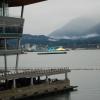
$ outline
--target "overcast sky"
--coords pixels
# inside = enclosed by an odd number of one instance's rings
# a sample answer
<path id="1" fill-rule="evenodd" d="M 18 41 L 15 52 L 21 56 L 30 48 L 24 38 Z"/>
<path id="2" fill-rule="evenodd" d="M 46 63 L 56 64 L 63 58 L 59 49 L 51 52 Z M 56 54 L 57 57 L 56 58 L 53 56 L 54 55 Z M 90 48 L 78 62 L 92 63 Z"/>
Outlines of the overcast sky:
<path id="1" fill-rule="evenodd" d="M 37 35 L 39 34 L 43 34 L 47 35 L 53 31 L 63 26 L 64 26 L 64 24 L 68 23 L 71 19 L 81 16 L 99 16 L 100 10 L 99 12 L 100 8 L 100 0 L 50 0 L 46 1 L 39 3 L 26 6 L 25 7 L 24 14 L 25 22 L 24 29 L 24 33 L 37 34 Z"/>

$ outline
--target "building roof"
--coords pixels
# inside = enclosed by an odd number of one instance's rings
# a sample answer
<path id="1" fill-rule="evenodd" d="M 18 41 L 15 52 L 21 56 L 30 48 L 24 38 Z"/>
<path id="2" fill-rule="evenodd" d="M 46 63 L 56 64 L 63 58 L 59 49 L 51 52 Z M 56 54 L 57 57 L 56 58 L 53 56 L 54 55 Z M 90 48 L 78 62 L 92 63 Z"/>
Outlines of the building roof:
<path id="1" fill-rule="evenodd" d="M 14 7 L 18 6 L 27 5 L 39 2 L 45 1 L 47 0 L 8 0 L 8 3 L 9 7 Z"/>

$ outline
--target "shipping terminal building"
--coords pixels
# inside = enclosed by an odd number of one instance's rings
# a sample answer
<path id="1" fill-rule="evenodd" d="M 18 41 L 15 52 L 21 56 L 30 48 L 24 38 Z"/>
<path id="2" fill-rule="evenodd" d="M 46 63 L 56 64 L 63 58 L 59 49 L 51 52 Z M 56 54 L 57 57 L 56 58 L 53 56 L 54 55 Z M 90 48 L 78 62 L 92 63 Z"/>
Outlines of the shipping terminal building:
<path id="1" fill-rule="evenodd" d="M 72 86 L 70 86 L 70 81 L 67 76 L 68 72 L 70 72 L 69 68 L 52 68 L 30 69 L 20 69 L 18 66 L 19 56 L 22 52 L 20 45 L 20 41 L 22 36 L 23 31 L 24 21 L 25 21 L 23 17 L 24 10 L 24 6 L 27 5 L 36 3 L 41 2 L 46 0 L 0 0 L 0 57 L 2 57 L 4 61 L 4 66 L 2 65 L 0 65 L 0 100 L 12 100 L 26 97 L 31 96 L 36 96 L 51 93 L 71 90 L 76 87 Z M 14 17 L 10 17 L 9 12 L 9 8 L 11 7 L 21 7 L 21 10 L 19 18 Z M 16 59 L 15 64 L 13 71 L 11 71 L 7 65 L 7 62 L 9 58 L 9 55 L 15 55 Z M 54 75 L 57 74 L 65 74 L 64 80 L 52 79 L 49 78 L 50 75 Z M 9 45 L 9 41 L 13 41 L 15 43 L 15 47 L 14 48 Z M 44 81 L 43 79 L 42 81 L 41 77 L 45 77 Z"/>

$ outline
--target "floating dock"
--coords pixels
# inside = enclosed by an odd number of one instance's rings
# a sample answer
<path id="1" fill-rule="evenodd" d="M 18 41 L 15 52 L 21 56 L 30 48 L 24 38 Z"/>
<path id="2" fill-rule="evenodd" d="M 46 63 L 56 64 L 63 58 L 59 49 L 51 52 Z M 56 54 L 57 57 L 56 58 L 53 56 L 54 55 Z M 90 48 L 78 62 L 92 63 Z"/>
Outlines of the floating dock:
<path id="1" fill-rule="evenodd" d="M 55 51 L 53 52 L 40 52 L 36 54 L 41 55 L 52 54 L 67 54 L 67 52 L 65 51 Z"/>
<path id="2" fill-rule="evenodd" d="M 54 92 L 69 91 L 75 89 L 73 88 L 77 88 L 74 86 L 70 86 L 70 81 L 67 76 L 68 72 L 70 72 L 69 68 L 51 68 L 47 69 L 32 69 L 28 70 L 30 69 L 24 70 L 26 69 L 17 72 L 17 73 L 14 72 L 12 73 L 8 71 L 6 75 L 6 79 L 5 80 L 5 75 L 1 74 L 0 75 L 0 100 L 11 100 L 23 98 L 31 96 L 36 96 L 45 94 L 49 94 Z M 65 78 L 63 80 L 53 79 L 49 78 L 49 76 L 53 75 L 57 75 L 55 74 L 65 74 Z M 42 76 L 46 78 L 45 79 L 41 79 Z"/>

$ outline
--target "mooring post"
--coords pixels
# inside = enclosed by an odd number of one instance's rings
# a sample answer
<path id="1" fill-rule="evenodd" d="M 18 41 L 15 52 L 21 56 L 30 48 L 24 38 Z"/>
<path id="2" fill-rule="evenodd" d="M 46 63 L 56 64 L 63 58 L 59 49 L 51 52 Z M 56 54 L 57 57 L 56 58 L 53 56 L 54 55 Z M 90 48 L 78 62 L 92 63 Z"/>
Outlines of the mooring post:
<path id="1" fill-rule="evenodd" d="M 16 88 L 16 79 L 13 79 L 13 88 Z"/>
<path id="2" fill-rule="evenodd" d="M 48 76 L 46 74 L 46 82 L 48 82 Z"/>
<path id="3" fill-rule="evenodd" d="M 31 77 L 31 85 L 33 85 L 33 77 Z"/>
<path id="4" fill-rule="evenodd" d="M 68 79 L 67 74 L 67 70 L 65 73 L 65 80 L 67 80 Z"/>

